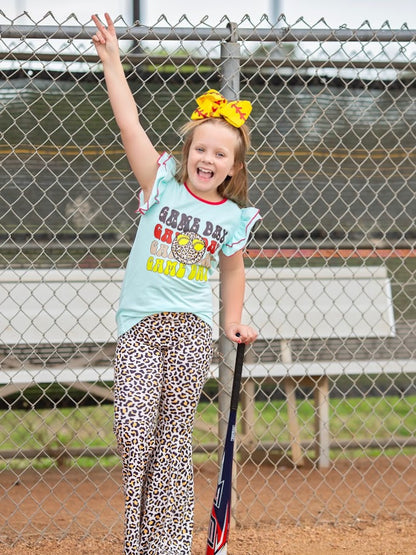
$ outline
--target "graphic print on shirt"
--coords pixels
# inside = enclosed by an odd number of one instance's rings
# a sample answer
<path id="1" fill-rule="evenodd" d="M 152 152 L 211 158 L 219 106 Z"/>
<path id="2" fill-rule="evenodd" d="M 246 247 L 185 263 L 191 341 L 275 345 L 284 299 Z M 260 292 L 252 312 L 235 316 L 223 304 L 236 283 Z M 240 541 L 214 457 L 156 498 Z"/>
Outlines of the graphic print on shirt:
<path id="1" fill-rule="evenodd" d="M 228 233 L 226 229 L 209 221 L 205 221 L 165 206 L 159 212 L 159 223 L 154 226 L 154 238 L 150 248 L 150 256 L 147 262 L 147 270 L 196 281 L 208 281 L 208 270 L 211 266 L 212 257 L 223 243 Z"/>
<path id="2" fill-rule="evenodd" d="M 193 232 L 177 234 L 172 243 L 172 248 L 171 246 L 172 253 L 175 259 L 185 264 L 193 264 L 199 262 L 203 258 L 206 251 L 206 246 L 202 237 L 198 233 Z"/>

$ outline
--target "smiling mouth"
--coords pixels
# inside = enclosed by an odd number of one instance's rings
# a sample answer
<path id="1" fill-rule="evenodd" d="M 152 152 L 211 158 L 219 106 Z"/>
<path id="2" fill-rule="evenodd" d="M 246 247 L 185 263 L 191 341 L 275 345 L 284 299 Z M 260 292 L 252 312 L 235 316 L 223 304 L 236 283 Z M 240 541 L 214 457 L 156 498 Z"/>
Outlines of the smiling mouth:
<path id="1" fill-rule="evenodd" d="M 214 174 L 213 173 L 211 170 L 207 170 L 202 168 L 198 168 L 197 171 L 198 175 L 204 178 L 212 178 Z"/>

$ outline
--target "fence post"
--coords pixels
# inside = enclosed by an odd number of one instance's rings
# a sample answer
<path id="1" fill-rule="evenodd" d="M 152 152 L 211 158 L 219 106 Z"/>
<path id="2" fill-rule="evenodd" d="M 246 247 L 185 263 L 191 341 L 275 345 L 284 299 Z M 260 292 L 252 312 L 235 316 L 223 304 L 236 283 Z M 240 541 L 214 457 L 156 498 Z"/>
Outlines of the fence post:
<path id="1" fill-rule="evenodd" d="M 218 397 L 219 419 L 219 438 L 224 444 L 227 428 L 227 416 L 230 403 L 233 375 L 235 352 L 234 346 L 230 340 L 228 340 L 223 332 L 224 328 L 224 314 L 221 302 L 219 315 L 220 327 L 219 347 L 221 355 L 219 367 L 219 393 Z M 237 24 L 231 22 L 227 25 L 230 30 L 230 36 L 227 42 L 221 43 L 221 93 L 229 100 L 238 99 L 240 90 L 240 45 L 237 41 Z M 234 464 L 233 473 L 233 497 L 231 515 L 231 521 L 235 526 L 235 507 L 236 489 L 235 485 L 236 475 L 236 470 Z M 220 299 L 221 297 L 221 281 L 220 283 Z"/>
<path id="2" fill-rule="evenodd" d="M 223 310 L 220 302 L 220 308 L 219 317 L 220 327 L 219 348 L 221 355 L 219 366 L 219 382 L 220 386 L 219 390 L 218 401 L 219 416 L 218 427 L 220 442 L 225 440 L 227 424 L 227 415 L 229 407 L 232 383 L 234 363 L 234 345 L 228 340 L 223 332 L 224 327 Z M 229 100 L 237 99 L 239 95 L 240 83 L 240 44 L 236 41 L 237 37 L 236 30 L 238 26 L 234 23 L 229 23 L 230 35 L 228 42 L 221 43 L 221 93 Z M 221 284 L 220 286 L 220 299 L 221 297 Z"/>
<path id="3" fill-rule="evenodd" d="M 223 42 L 221 45 L 221 84 L 222 94 L 229 100 L 238 99 L 240 90 L 240 60 L 241 58 L 240 45 L 237 41 L 237 24 L 230 22 L 227 27 L 230 29 L 230 36 L 227 42 Z"/>

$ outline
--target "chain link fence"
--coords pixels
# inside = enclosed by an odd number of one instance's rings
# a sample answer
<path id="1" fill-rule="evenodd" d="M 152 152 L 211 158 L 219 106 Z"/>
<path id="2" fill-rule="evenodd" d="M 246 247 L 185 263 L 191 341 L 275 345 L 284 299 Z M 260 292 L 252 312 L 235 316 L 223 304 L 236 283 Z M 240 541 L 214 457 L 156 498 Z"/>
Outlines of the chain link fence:
<path id="1" fill-rule="evenodd" d="M 116 21 L 126 74 L 140 108 L 141 118 L 157 148 L 179 156 L 181 139 L 177 132 L 193 110 L 195 97 L 208 88 L 220 89 L 227 96 L 251 100 L 250 200 L 264 215 L 246 253 L 248 284 L 246 316 L 259 327 L 259 340 L 248 350 L 239 422 L 236 519 L 269 522 L 333 519 L 411 513 L 415 487 L 408 474 L 416 458 L 415 226 L 416 204 L 416 31 L 406 29 L 333 29 L 299 20 L 294 28 L 282 17 L 275 26 L 265 17 L 256 22 L 246 18 L 237 24 L 222 19 L 217 26 L 193 25 L 185 18 L 173 25 L 161 17 L 154 27 L 128 26 L 121 17 Z M 57 467 L 57 484 L 69 483 L 75 467 L 79 484 L 94 483 L 102 493 L 101 506 L 92 507 L 85 533 L 101 525 L 109 535 L 121 525 L 122 512 L 104 490 L 113 479 L 119 487 L 119 464 L 112 433 L 112 361 L 115 339 L 114 315 L 123 271 L 136 228 L 137 186 L 126 161 L 107 97 L 101 68 L 90 40 L 94 27 L 72 18 L 60 23 L 51 15 L 35 23 L 28 14 L 12 20 L 0 11 L 0 215 L 1 393 L 0 471 L 3 476 L 1 526 L 11 537 L 34 530 L 33 520 L 41 516 L 35 532 L 43 532 L 52 518 L 56 532 L 65 534 L 91 499 L 53 497 L 58 506 L 51 512 L 36 500 L 36 485 L 48 480 L 48 469 Z M 212 374 L 205 387 L 195 426 L 195 477 L 214 492 L 218 457 L 224 430 L 234 352 L 218 332 Z M 338 489 L 354 471 L 365 493 L 344 497 Z M 209 508 L 203 504 L 197 490 L 196 509 L 208 517 Z M 293 503 L 306 494 L 307 499 L 297 511 Z M 29 468 L 31 479 L 16 493 Z M 72 521 L 59 524 L 62 510 Z M 316 475 L 321 477 L 320 488 L 314 489 Z M 335 468 L 338 481 L 326 473 Z M 406 496 L 396 494 L 400 487 L 407 489 Z M 260 500 L 266 488 L 269 501 Z"/>

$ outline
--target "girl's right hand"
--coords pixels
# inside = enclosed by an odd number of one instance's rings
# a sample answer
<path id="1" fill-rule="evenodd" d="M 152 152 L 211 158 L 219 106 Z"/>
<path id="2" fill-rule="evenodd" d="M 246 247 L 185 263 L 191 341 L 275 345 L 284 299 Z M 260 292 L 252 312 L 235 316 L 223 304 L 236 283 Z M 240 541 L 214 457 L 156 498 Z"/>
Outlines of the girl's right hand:
<path id="1" fill-rule="evenodd" d="M 119 59 L 119 51 L 118 42 L 113 22 L 109 14 L 105 12 L 105 18 L 107 23 L 107 27 L 104 26 L 96 15 L 92 15 L 92 19 L 97 27 L 97 32 L 93 35 L 92 39 L 97 51 L 97 53 L 103 63 L 115 56 Z"/>

